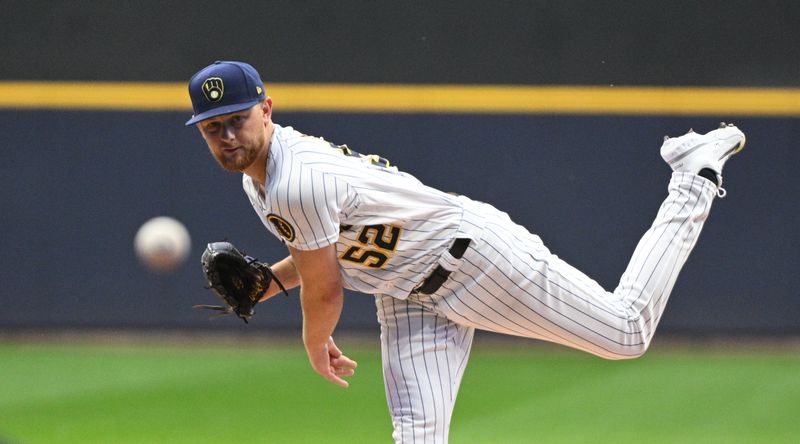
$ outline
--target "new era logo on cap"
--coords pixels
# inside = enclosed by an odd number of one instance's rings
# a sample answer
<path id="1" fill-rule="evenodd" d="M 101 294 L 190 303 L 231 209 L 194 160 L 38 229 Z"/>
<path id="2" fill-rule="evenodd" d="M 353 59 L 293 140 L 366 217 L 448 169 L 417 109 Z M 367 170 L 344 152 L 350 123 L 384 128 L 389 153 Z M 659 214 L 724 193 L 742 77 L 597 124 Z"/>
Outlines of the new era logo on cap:
<path id="1" fill-rule="evenodd" d="M 194 114 L 185 124 L 189 126 L 206 119 L 220 115 L 244 110 L 251 107 L 265 99 L 263 83 L 258 72 L 250 65 L 246 63 L 233 61 L 217 61 L 199 71 L 189 80 L 189 93 L 191 98 Z"/>

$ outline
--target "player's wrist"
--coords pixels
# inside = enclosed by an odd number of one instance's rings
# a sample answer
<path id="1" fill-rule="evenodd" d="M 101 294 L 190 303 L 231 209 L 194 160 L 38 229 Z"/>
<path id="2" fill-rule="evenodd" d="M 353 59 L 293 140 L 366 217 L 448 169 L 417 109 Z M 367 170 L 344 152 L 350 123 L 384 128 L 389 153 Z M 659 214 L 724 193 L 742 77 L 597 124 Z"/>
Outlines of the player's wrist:
<path id="1" fill-rule="evenodd" d="M 309 353 L 316 352 L 326 349 L 327 345 L 327 338 L 324 338 L 319 335 L 304 333 L 303 338 L 303 342 L 306 349 Z"/>
<path id="2" fill-rule="evenodd" d="M 276 282 L 272 281 L 266 291 L 262 294 L 258 302 L 263 302 L 281 293 L 282 291 Z"/>

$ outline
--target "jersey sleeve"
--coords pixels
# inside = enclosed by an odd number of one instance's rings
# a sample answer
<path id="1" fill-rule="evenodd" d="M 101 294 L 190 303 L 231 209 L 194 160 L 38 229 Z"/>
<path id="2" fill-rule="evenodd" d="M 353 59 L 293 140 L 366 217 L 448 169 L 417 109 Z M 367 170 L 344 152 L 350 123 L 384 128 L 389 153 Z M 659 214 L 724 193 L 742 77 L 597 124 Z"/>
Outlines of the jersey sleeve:
<path id="1" fill-rule="evenodd" d="M 272 198 L 272 212 L 267 219 L 272 225 L 273 230 L 285 244 L 300 250 L 316 250 L 333 244 L 338 240 L 340 227 L 340 215 L 345 196 L 345 185 L 340 183 L 335 176 L 300 163 L 294 163 L 290 166 L 294 169 L 285 181 L 276 190 Z"/>

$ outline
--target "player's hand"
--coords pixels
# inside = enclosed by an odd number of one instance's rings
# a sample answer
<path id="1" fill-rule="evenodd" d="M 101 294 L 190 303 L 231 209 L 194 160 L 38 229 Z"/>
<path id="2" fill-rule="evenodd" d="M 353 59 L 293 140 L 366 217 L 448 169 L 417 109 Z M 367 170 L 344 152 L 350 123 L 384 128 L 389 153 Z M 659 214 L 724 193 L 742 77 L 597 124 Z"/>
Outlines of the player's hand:
<path id="1" fill-rule="evenodd" d="M 315 346 L 307 344 L 306 348 L 312 368 L 323 377 L 332 383 L 346 388 L 350 385 L 342 377 L 353 376 L 357 363 L 343 354 L 334 342 L 331 336 L 327 342 L 319 346 Z"/>

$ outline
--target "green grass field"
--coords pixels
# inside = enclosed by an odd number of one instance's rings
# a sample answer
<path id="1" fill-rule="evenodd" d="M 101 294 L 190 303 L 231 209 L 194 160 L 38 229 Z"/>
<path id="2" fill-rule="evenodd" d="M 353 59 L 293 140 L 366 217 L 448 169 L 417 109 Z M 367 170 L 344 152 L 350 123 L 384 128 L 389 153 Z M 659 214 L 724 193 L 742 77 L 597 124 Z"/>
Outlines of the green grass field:
<path id="1" fill-rule="evenodd" d="M 338 341 L 348 354 L 358 360 L 361 368 L 346 391 L 317 378 L 308 367 L 304 352 L 297 343 L 202 346 L 199 340 L 183 344 L 123 343 L 119 344 L 0 342 L 0 443 L 389 443 L 391 430 L 382 385 L 378 347 L 361 341 L 357 346 Z M 451 443 L 800 443 L 800 354 L 796 350 L 731 352 L 654 346 L 646 356 L 635 361 L 612 362 L 564 349 L 502 346 L 478 342 L 461 388 L 452 426 Z"/>

